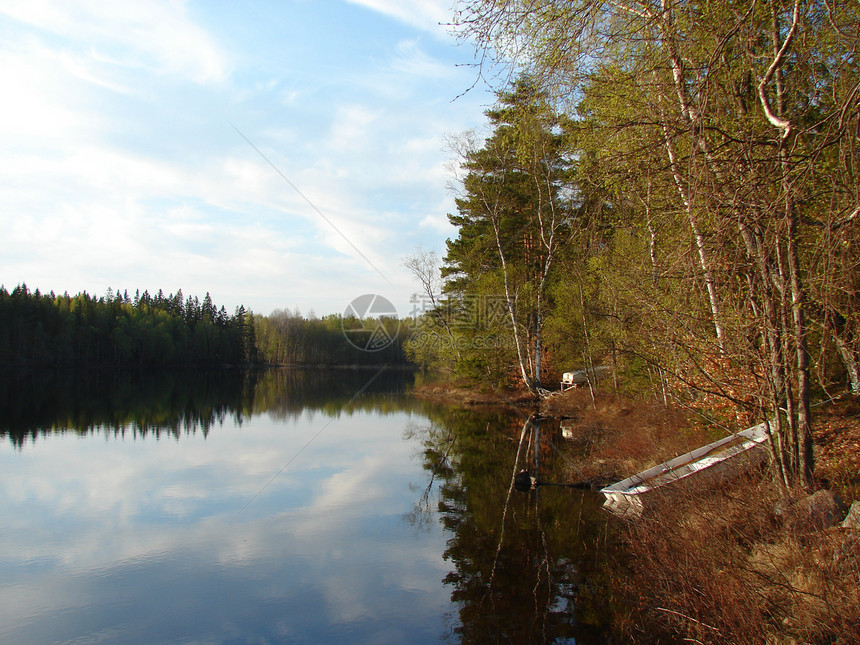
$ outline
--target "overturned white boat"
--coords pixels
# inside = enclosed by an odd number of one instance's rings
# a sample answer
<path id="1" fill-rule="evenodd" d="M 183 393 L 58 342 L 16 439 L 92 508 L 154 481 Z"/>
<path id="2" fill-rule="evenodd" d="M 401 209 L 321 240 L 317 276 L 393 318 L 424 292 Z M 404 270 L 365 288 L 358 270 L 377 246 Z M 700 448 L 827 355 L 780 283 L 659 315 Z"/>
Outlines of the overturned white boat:
<path id="1" fill-rule="evenodd" d="M 604 508 L 619 516 L 638 517 L 656 492 L 694 483 L 711 483 L 722 478 L 730 478 L 763 463 L 769 457 L 766 443 L 768 439 L 767 424 L 763 423 L 729 436 L 648 469 L 601 490 L 605 497 Z"/>

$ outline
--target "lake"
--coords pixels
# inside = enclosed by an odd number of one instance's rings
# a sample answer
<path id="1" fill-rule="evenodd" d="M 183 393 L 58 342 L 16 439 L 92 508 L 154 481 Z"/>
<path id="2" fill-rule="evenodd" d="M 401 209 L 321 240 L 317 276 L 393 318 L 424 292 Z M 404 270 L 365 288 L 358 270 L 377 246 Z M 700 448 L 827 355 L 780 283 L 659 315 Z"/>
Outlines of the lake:
<path id="1" fill-rule="evenodd" d="M 542 421 L 537 434 L 530 425 L 519 463 L 515 465 L 524 418 L 510 412 L 461 410 L 428 404 L 410 397 L 412 373 L 380 371 L 282 370 L 251 372 L 225 370 L 199 373 L 122 374 L 112 373 L 30 375 L 0 385 L 0 643 L 275 643 L 602 642 L 607 609 L 601 589 L 605 575 L 599 546 L 607 531 L 599 494 L 553 486 L 524 493 L 510 490 L 514 470 L 537 463 L 543 481 L 555 480 L 569 455 L 556 422 Z"/>

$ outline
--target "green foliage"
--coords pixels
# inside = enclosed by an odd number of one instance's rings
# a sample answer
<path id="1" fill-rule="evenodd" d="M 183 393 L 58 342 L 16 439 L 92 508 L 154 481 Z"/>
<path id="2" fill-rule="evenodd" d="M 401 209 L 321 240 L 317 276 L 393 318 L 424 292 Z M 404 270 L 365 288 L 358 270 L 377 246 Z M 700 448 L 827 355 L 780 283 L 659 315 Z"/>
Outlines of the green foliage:
<path id="1" fill-rule="evenodd" d="M 0 286 L 0 365 L 8 367 L 110 366 L 129 367 L 180 365 L 208 365 L 255 362 L 256 358 L 256 341 L 252 315 L 240 308 L 233 317 L 228 317 L 223 308 L 216 310 L 207 293 L 202 306 L 196 297 L 183 302 L 181 292 L 165 296 L 160 289 L 155 298 L 145 291 L 131 299 L 126 292 L 114 294 L 110 289 L 105 297 L 97 298 L 84 292 L 74 296 L 30 292 L 26 285 L 18 285 L 10 293 Z"/>
<path id="2" fill-rule="evenodd" d="M 135 367 L 246 364 L 381 365 L 406 364 L 398 320 L 389 318 L 378 321 L 343 320 L 339 315 L 310 320 L 278 309 L 269 317 L 257 315 L 240 305 L 230 317 L 223 308 L 216 308 L 208 292 L 201 303 L 196 296 L 184 299 L 181 291 L 166 295 L 160 290 L 154 297 L 147 292 L 130 297 L 119 293 L 99 298 L 82 293 L 75 296 L 33 293 L 24 284 L 9 293 L 0 286 L 0 365 L 12 367 L 106 366 Z M 343 330 L 379 327 L 391 342 L 378 351 L 366 351 L 351 344 Z"/>
<path id="3" fill-rule="evenodd" d="M 857 145 L 860 4 L 813 1 L 787 2 L 677 2 L 660 5 L 640 1 L 612 3 L 473 0 L 461 3 L 461 26 L 483 46 L 520 62 L 534 85 L 569 112 L 576 149 L 583 234 L 575 237 L 576 251 L 564 254 L 571 286 L 559 286 L 554 295 L 569 309 L 549 314 L 548 330 L 561 358 L 572 361 L 578 352 L 561 341 L 581 323 L 585 362 L 642 363 L 663 389 L 734 424 L 779 418 L 773 449 L 785 482 L 799 476 L 808 484 L 812 475 L 811 396 L 815 377 L 821 390 L 845 384 L 860 392 L 860 332 L 858 328 L 860 151 Z M 509 191 L 515 195 L 520 184 L 513 179 Z"/>
<path id="4" fill-rule="evenodd" d="M 293 313 L 286 310 L 276 310 L 269 316 L 255 316 L 253 320 L 256 342 L 256 355 L 259 360 L 273 365 L 335 365 L 340 366 L 407 365 L 400 322 L 394 317 L 360 320 L 353 317 L 345 318 L 339 315 L 331 315 L 318 319 L 306 319 L 297 312 Z M 374 333 L 382 340 L 379 348 L 364 346 Z"/>
<path id="5" fill-rule="evenodd" d="M 545 357 L 542 340 L 547 293 L 552 282 L 557 279 L 556 259 L 563 242 L 571 233 L 575 196 L 572 186 L 574 162 L 567 152 L 566 122 L 547 104 L 546 96 L 526 77 L 513 84 L 510 91 L 499 93 L 498 104 L 486 113 L 493 131 L 481 146 L 468 141 L 462 157 L 463 179 L 461 196 L 456 199 L 457 213 L 448 217 L 458 230 L 457 238 L 449 240 L 442 275 L 447 280 L 443 288 L 448 297 L 447 310 L 471 321 L 457 332 L 462 342 L 454 369 L 460 374 L 502 380 L 518 372 L 528 387 L 541 384 L 541 362 Z"/>

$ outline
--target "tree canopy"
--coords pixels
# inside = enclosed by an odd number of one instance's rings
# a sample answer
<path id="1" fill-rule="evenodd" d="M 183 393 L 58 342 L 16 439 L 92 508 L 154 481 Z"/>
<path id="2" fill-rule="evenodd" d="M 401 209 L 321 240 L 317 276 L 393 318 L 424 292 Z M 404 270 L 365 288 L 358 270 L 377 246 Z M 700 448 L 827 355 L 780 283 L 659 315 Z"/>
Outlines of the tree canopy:
<path id="1" fill-rule="evenodd" d="M 823 0 L 716 2 L 625 0 L 619 2 L 506 0 L 459 2 L 457 25 L 463 35 L 475 39 L 484 54 L 510 61 L 521 78 L 499 93 L 499 106 L 488 113 L 492 130 L 487 140 L 462 154 L 463 192 L 452 220 L 459 232 L 448 248 L 449 293 L 479 286 L 504 294 L 520 356 L 503 358 L 534 389 L 536 362 L 549 372 L 604 363 L 616 367 L 616 378 L 639 379 L 665 397 L 674 397 L 727 427 L 765 419 L 771 424 L 773 456 L 783 479 L 809 481 L 812 471 L 811 400 L 837 394 L 842 385 L 860 391 L 858 309 L 860 82 L 856 49 L 860 40 L 860 6 Z M 556 114 L 544 130 L 565 164 L 527 164 L 528 150 L 545 152 L 534 135 L 518 138 L 533 114 Z M 549 202 L 558 209 L 556 249 L 539 233 Z M 553 186 L 540 197 L 530 186 Z"/>
<path id="2" fill-rule="evenodd" d="M 74 296 L 43 294 L 37 289 L 33 292 L 24 284 L 15 287 L 10 293 L 0 286 L 0 365 L 24 367 L 101 366 L 139 367 L 173 365 L 206 365 L 256 362 L 257 355 L 253 315 L 240 306 L 229 316 L 223 306 L 217 310 L 207 292 L 202 304 L 196 296 L 184 299 L 181 289 L 175 294 L 165 295 L 161 289 L 153 296 L 147 291 L 130 296 L 127 291 L 121 292 L 108 289 L 105 296 L 97 297 L 83 292 Z"/>

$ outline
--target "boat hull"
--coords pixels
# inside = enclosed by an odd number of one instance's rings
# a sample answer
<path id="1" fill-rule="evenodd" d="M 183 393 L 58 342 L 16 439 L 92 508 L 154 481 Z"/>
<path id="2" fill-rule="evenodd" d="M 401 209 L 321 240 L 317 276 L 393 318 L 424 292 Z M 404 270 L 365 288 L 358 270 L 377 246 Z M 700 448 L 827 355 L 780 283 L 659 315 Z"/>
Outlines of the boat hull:
<path id="1" fill-rule="evenodd" d="M 604 508 L 619 516 L 638 518 L 659 493 L 673 491 L 694 485 L 709 485 L 721 480 L 730 479 L 763 463 L 768 457 L 766 442 L 768 438 L 767 425 L 763 423 L 702 447 L 646 470 L 601 490 L 605 497 Z"/>

